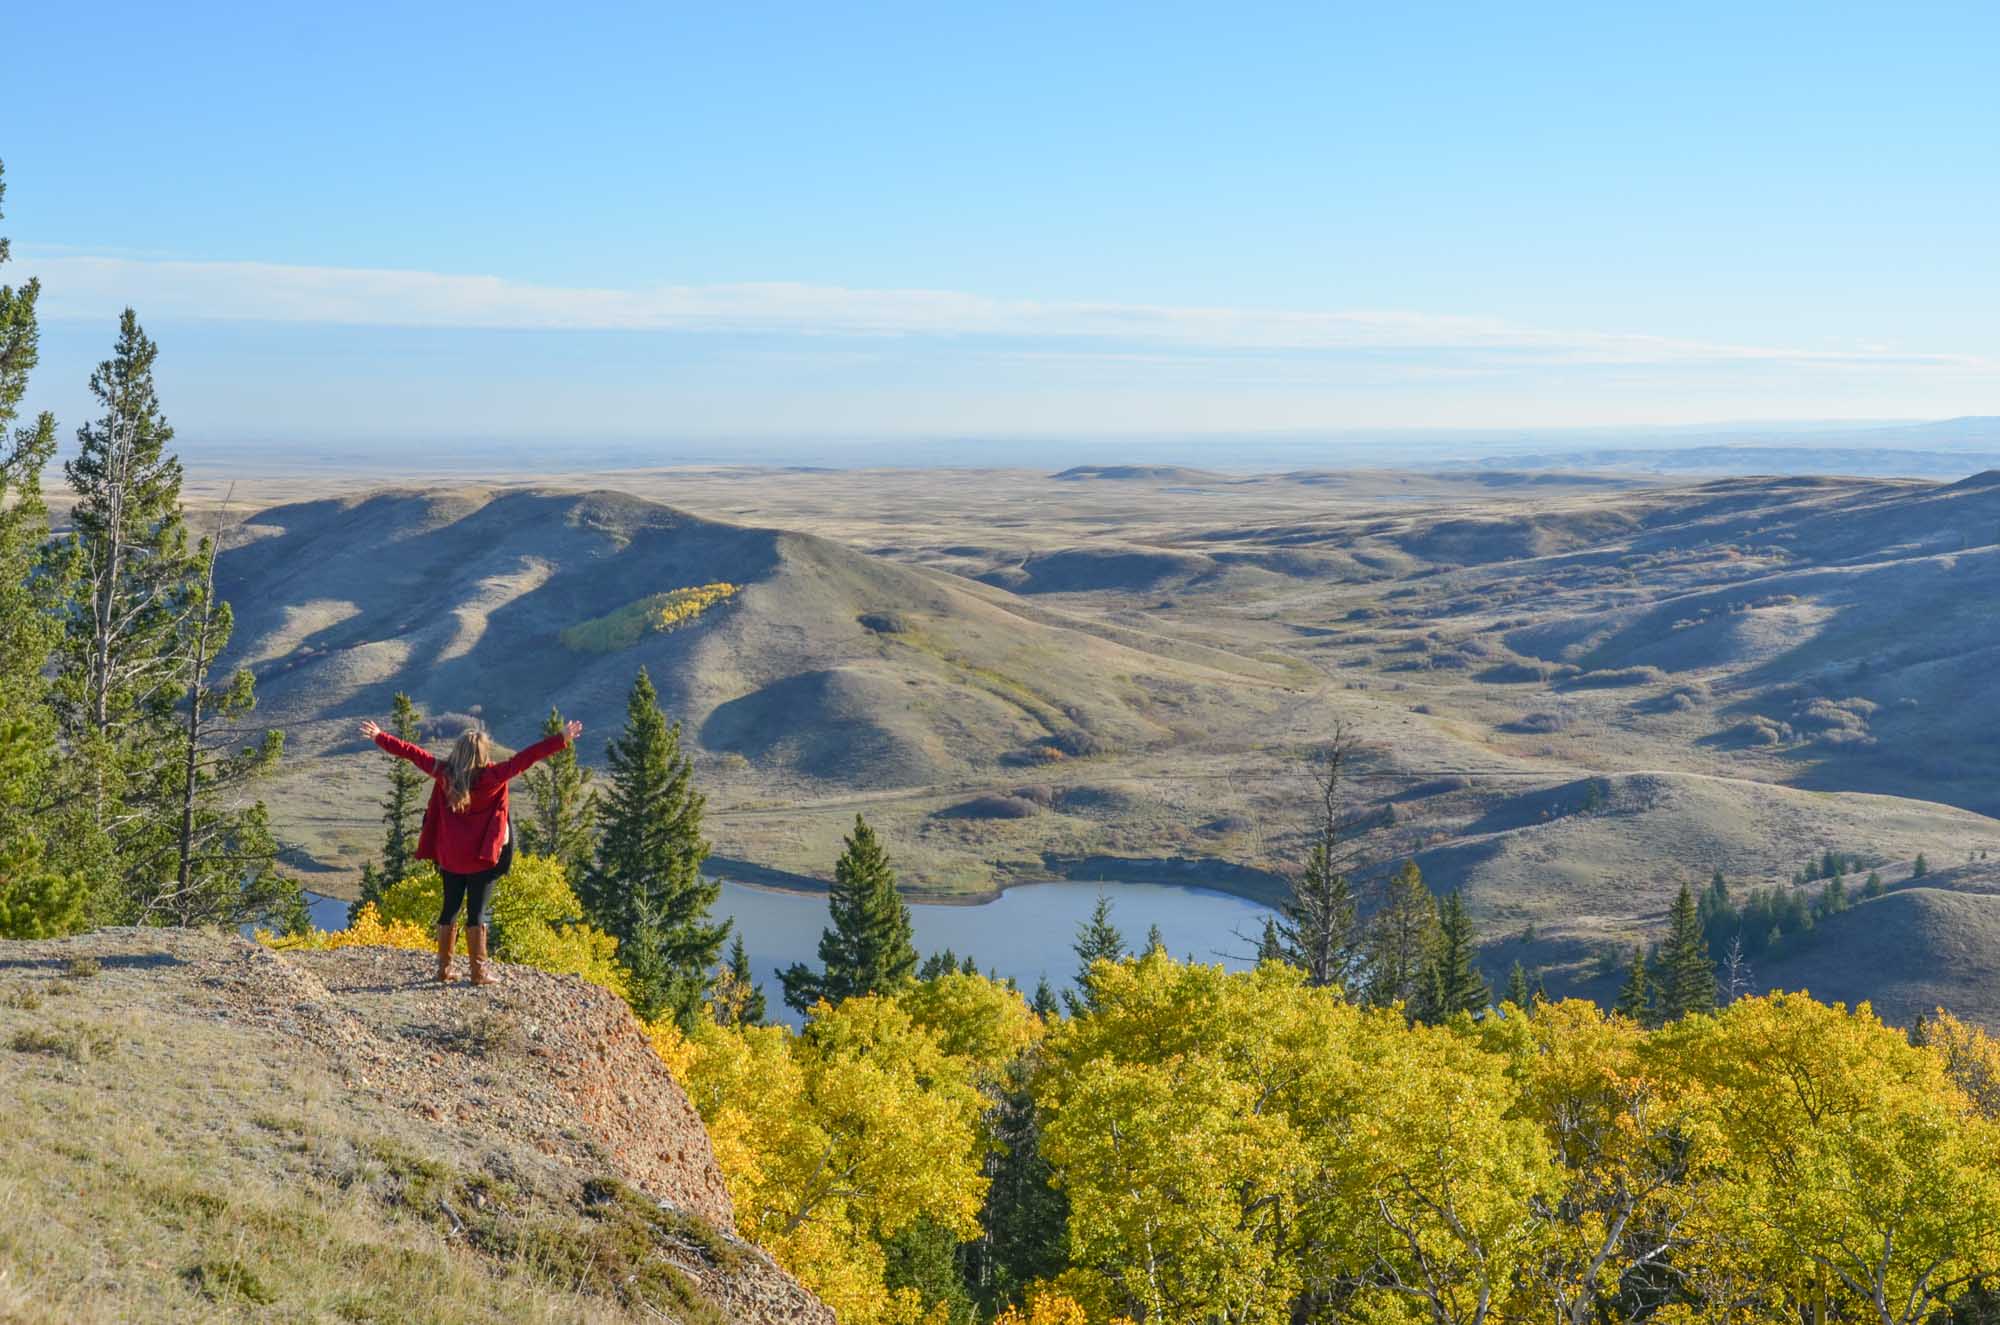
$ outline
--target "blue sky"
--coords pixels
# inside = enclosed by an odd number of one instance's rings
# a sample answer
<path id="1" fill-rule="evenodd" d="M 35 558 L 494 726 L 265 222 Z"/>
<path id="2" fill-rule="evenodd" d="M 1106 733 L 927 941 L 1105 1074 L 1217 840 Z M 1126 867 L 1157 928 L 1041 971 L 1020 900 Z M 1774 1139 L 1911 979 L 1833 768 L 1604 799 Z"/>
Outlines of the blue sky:
<path id="1" fill-rule="evenodd" d="M 2000 6 L 1966 5 L 701 5 L 147 5 L 29 6 L 8 16 L 8 120 L 0 121 L 16 279 L 42 274 L 48 322 L 35 402 L 80 419 L 83 379 L 129 301 L 163 345 L 162 392 L 184 439 L 425 442 L 521 439 L 1216 436 L 1390 428 L 1685 423 L 1724 419 L 1912 418 L 2000 412 L 2000 102 L 1990 90 Z"/>

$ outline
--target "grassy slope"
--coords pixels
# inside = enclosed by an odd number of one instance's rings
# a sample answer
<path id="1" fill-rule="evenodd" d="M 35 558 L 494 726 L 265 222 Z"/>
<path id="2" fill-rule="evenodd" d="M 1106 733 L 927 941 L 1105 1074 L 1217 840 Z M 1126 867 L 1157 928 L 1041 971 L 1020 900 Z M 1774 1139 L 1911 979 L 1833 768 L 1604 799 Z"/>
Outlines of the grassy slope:
<path id="1" fill-rule="evenodd" d="M 565 1165 L 528 1144 L 426 1119 L 367 1088 L 350 1070 L 287 1031 L 283 1009 L 271 1009 L 266 1028 L 219 1010 L 206 991 L 229 985 L 240 939 L 108 931 L 59 944 L 10 945 L 0 976 L 0 1107 L 10 1127 L 0 1169 L 0 1321 L 75 1325 L 142 1320 L 378 1322 L 382 1325 L 677 1320 L 687 1325 L 719 1325 L 727 1313 L 671 1261 L 725 1276 L 743 1273 L 752 1256 L 702 1220 L 661 1211 L 627 1187 Z M 475 996 L 465 993 L 466 1027 L 404 1032 L 395 1053 L 438 1058 L 474 1092 L 504 1090 L 516 1046 L 478 1031 Z M 61 975 L 69 958 L 90 953 L 98 968 L 82 978 Z"/>

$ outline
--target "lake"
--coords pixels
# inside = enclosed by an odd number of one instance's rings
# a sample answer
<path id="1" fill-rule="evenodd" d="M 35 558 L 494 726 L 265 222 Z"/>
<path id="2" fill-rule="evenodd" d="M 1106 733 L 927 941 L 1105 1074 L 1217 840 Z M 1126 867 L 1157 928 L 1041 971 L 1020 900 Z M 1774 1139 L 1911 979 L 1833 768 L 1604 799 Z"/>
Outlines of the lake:
<path id="1" fill-rule="evenodd" d="M 1226 892 L 1176 884 L 1056 881 L 1013 886 L 991 901 L 971 905 L 911 904 L 917 949 L 924 955 L 947 948 L 976 958 L 981 969 L 1014 979 L 1027 994 L 1044 975 L 1058 991 L 1067 984 L 1077 964 L 1072 945 L 1101 893 L 1113 902 L 1112 919 L 1131 947 L 1143 943 L 1149 925 L 1158 925 L 1168 951 L 1177 957 L 1247 969 L 1269 908 Z M 776 970 L 797 961 L 817 965 L 818 937 L 829 922 L 826 895 L 772 889 L 725 881 L 715 913 L 732 918 L 743 938 L 758 982 L 764 986 L 772 1016 L 784 1011 Z M 309 894 L 315 926 L 334 930 L 346 926 L 346 901 Z"/>

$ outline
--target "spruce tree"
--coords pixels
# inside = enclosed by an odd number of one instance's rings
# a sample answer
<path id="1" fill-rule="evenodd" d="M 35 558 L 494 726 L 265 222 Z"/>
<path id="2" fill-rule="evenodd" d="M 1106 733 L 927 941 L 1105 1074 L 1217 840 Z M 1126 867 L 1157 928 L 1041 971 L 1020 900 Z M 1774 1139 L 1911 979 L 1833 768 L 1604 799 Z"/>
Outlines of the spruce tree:
<path id="1" fill-rule="evenodd" d="M 1149 924 L 1146 940 L 1145 952 L 1148 954 L 1165 951 L 1164 936 L 1157 924 Z"/>
<path id="2" fill-rule="evenodd" d="M 1635 943 L 1627 978 L 1614 1005 L 1614 1011 L 1642 1026 L 1651 1026 L 1653 1022 L 1653 994 L 1644 950 Z"/>
<path id="3" fill-rule="evenodd" d="M 1099 892 L 1090 919 L 1079 926 L 1073 948 L 1079 963 L 1073 990 L 1064 990 L 1063 1001 L 1072 1016 L 1079 1015 L 1096 1007 L 1091 970 L 1099 960 L 1115 962 L 1123 960 L 1127 954 L 1122 934 L 1111 922 L 1112 903 L 1106 895 Z"/>
<path id="4" fill-rule="evenodd" d="M 1286 948 L 1274 917 L 1266 916 L 1256 955 L 1259 964 L 1272 961 L 1283 962 L 1287 960 Z"/>
<path id="5" fill-rule="evenodd" d="M 1519 959 L 1513 962 L 1509 975 L 1506 994 L 1506 1001 L 1521 1009 L 1528 1009 L 1532 1006 L 1533 994 L 1526 971 Z"/>
<path id="6" fill-rule="evenodd" d="M 1438 923 L 1436 900 L 1424 883 L 1419 867 L 1410 859 L 1389 882 L 1387 895 L 1371 926 L 1367 957 L 1367 1001 L 1381 1007 L 1400 1002 L 1414 1009 L 1424 988 L 1423 981 L 1436 942 Z"/>
<path id="7" fill-rule="evenodd" d="M 1913 863 L 1911 877 L 1918 878 L 1925 876 L 1930 872 L 1926 857 L 1921 851 Z"/>
<path id="8" fill-rule="evenodd" d="M 1277 930 L 1287 962 L 1304 970 L 1308 984 L 1316 986 L 1343 986 L 1352 979 L 1361 951 L 1355 902 L 1347 877 L 1332 865 L 1327 844 L 1317 842 L 1309 851 L 1306 866 L 1292 885 L 1290 897 L 1282 904 Z"/>
<path id="9" fill-rule="evenodd" d="M 525 774 L 521 780 L 527 812 L 517 823 L 521 850 L 560 861 L 572 882 L 582 879 L 593 853 L 596 833 L 597 799 L 590 770 L 581 763 L 573 746 L 566 746 Z M 544 737 L 563 734 L 565 721 L 559 710 L 552 708 L 542 730 Z"/>
<path id="10" fill-rule="evenodd" d="M 717 979 L 712 1004 L 718 1024 L 726 1026 L 761 1026 L 767 1018 L 766 1000 L 761 987 L 756 982 L 742 937 L 739 932 L 733 937 L 728 959 Z"/>
<path id="11" fill-rule="evenodd" d="M 381 805 L 383 810 L 384 840 L 378 875 L 380 887 L 385 890 L 404 879 L 411 870 L 428 793 L 428 779 L 413 765 L 399 758 L 389 762 L 390 791 Z M 421 715 L 408 694 L 398 691 L 393 698 L 390 731 L 397 739 L 416 744 L 421 734 Z M 380 899 L 363 896 L 363 903 Z"/>
<path id="12" fill-rule="evenodd" d="M 1684 883 L 1670 912 L 1668 934 L 1660 949 L 1658 1015 L 1662 1022 L 1671 1022 L 1690 1014 L 1713 1012 L 1716 1005 L 1716 985 L 1715 964 L 1710 958 L 1690 889 Z"/>
<path id="13" fill-rule="evenodd" d="M 1050 1021 L 1060 1015 L 1060 1004 L 1045 975 L 1039 978 L 1030 1004 L 1031 1010 L 1046 1021 Z"/>
<path id="14" fill-rule="evenodd" d="M 798 962 L 781 973 L 785 1002 L 797 1011 L 807 1013 L 821 998 L 832 1004 L 870 994 L 895 992 L 914 978 L 917 966 L 910 912 L 896 888 L 894 871 L 880 841 L 858 813 L 852 833 L 845 839 L 843 854 L 837 862 L 828 905 L 833 926 L 823 931 L 817 951 L 823 968 L 817 972 Z"/>
<path id="15" fill-rule="evenodd" d="M 1344 723 L 1336 722 L 1329 740 L 1309 753 L 1304 766 L 1313 791 L 1311 835 L 1303 867 L 1291 881 L 1290 894 L 1279 910 L 1278 931 L 1288 962 L 1304 971 L 1308 985 L 1348 987 L 1354 980 L 1363 949 L 1355 902 L 1348 877 L 1349 867 L 1357 860 L 1356 845 L 1347 832 L 1344 785 L 1351 766 L 1362 752 L 1358 738 Z"/>
<path id="16" fill-rule="evenodd" d="M 1461 892 L 1455 889 L 1443 900 L 1429 964 L 1425 974 L 1418 1013 L 1421 1020 L 1440 1024 L 1460 1012 L 1477 1013 L 1486 1009 L 1491 1003 L 1491 990 L 1475 963 L 1476 934 L 1463 905 Z"/>
<path id="17" fill-rule="evenodd" d="M 709 918 L 721 886 L 700 873 L 709 848 L 700 831 L 704 799 L 692 784 L 692 764 L 681 750 L 679 725 L 667 723 L 648 675 L 642 667 L 629 694 L 626 727 L 607 752 L 609 790 L 602 803 L 602 830 L 595 859 L 579 890 L 590 922 L 619 939 L 619 958 L 630 974 L 630 1000 L 644 1020 L 671 1013 L 685 1030 L 693 1028 L 710 984 L 710 975 L 730 928 L 729 922 L 715 923 Z"/>

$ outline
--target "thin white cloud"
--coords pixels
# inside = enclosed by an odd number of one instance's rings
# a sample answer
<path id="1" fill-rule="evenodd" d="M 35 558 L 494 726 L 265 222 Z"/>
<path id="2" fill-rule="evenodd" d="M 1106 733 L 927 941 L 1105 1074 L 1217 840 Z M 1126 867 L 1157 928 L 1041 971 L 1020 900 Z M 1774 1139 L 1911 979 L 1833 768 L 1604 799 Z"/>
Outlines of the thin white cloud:
<path id="1" fill-rule="evenodd" d="M 1996 371 L 1996 364 L 1974 356 L 1866 350 L 1834 351 L 1714 343 L 1634 334 L 1528 328 L 1491 318 L 1387 311 L 1310 311 L 1011 300 L 950 291 L 859 289 L 791 283 L 681 285 L 626 289 L 540 285 L 493 276 L 241 262 L 201 262 L 83 254 L 53 249 L 18 253 L 18 270 L 43 277 L 45 316 L 103 318 L 128 303 L 152 319 L 213 319 L 292 323 L 500 329 L 753 332 L 807 335 L 1006 337 L 1070 343 L 1070 351 L 1135 345 L 1206 351 L 1466 355 L 1522 364 L 1683 365 L 1757 362 Z"/>

